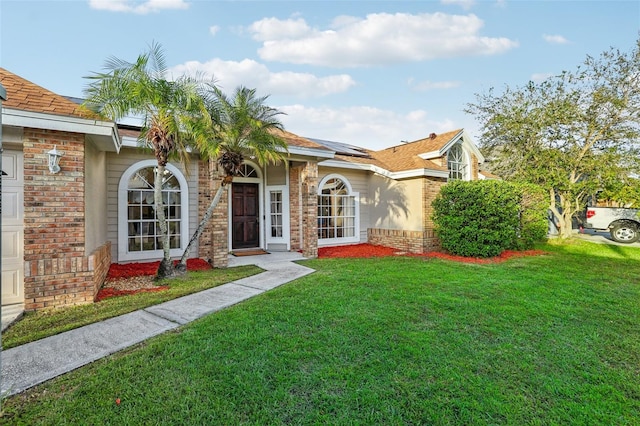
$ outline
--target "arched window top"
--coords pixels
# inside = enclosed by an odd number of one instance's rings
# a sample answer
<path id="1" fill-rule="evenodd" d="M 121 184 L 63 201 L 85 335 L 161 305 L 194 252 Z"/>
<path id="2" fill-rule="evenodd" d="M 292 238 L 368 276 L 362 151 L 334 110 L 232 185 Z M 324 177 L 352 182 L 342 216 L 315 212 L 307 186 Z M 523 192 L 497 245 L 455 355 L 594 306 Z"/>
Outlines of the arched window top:
<path id="1" fill-rule="evenodd" d="M 333 174 L 325 177 L 320 183 L 320 191 L 322 195 L 348 195 L 352 193 L 352 189 L 348 181 L 341 176 Z"/>
<path id="2" fill-rule="evenodd" d="M 155 185 L 155 167 L 151 166 L 147 166 L 139 169 L 133 173 L 128 182 L 128 189 L 154 189 Z M 165 168 L 162 185 L 162 190 L 180 190 L 180 183 L 174 174 L 169 170 Z"/>
<path id="3" fill-rule="evenodd" d="M 241 166 L 241 167 L 238 173 L 237 177 L 254 178 L 259 178 L 259 175 L 257 171 L 252 165 L 245 163 Z"/>
<path id="4" fill-rule="evenodd" d="M 449 173 L 449 180 L 468 180 L 468 157 L 460 141 L 450 148 L 447 154 L 447 162 Z"/>

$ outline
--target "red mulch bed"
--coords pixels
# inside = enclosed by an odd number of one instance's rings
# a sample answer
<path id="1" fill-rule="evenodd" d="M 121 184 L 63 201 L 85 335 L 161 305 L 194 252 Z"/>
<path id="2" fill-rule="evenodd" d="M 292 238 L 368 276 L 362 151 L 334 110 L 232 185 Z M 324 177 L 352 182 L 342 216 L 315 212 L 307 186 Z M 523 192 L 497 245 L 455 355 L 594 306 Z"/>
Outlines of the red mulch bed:
<path id="1" fill-rule="evenodd" d="M 323 247 L 318 249 L 318 258 L 362 258 L 383 257 L 405 255 L 420 257 L 430 257 L 466 263 L 470 263 L 481 264 L 502 262 L 514 257 L 537 256 L 545 254 L 545 252 L 538 250 L 514 251 L 504 251 L 501 255 L 491 258 L 466 257 L 453 255 L 440 252 L 432 252 L 420 254 L 408 254 L 390 247 L 374 245 L 365 243 L 352 245 L 331 247 Z"/>
<path id="2" fill-rule="evenodd" d="M 129 278 L 137 276 L 151 276 L 156 274 L 161 261 L 157 261 L 155 262 L 134 263 L 120 264 L 111 264 L 109 270 L 106 281 L 124 278 Z M 211 265 L 202 259 L 187 259 L 187 270 L 206 270 L 211 269 Z"/>

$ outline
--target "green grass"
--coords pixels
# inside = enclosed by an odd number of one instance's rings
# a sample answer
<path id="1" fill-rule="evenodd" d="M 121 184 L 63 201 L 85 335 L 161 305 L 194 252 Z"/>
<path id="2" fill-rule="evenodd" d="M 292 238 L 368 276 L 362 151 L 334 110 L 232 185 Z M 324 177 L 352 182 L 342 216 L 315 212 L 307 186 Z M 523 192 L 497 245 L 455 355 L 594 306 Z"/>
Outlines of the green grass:
<path id="1" fill-rule="evenodd" d="M 548 255 L 513 259 L 502 264 L 470 265 L 432 259 L 400 258 L 350 260 L 328 259 L 302 262 L 318 272 L 55 379 L 4 401 L 2 422 L 9 424 L 345 424 L 405 424 L 640 425 L 640 249 L 577 243 L 545 245 Z"/>
<path id="2" fill-rule="evenodd" d="M 217 269 L 202 271 L 190 271 L 187 276 L 160 281 L 157 285 L 167 285 L 170 289 L 159 292 L 149 292 L 111 298 L 103 300 L 97 303 L 26 313 L 24 317 L 2 333 L 2 348 L 6 349 L 27 343 L 89 324 L 127 313 L 210 288 L 242 278 L 262 272 L 260 268 L 253 266 L 244 266 L 235 268 Z"/>

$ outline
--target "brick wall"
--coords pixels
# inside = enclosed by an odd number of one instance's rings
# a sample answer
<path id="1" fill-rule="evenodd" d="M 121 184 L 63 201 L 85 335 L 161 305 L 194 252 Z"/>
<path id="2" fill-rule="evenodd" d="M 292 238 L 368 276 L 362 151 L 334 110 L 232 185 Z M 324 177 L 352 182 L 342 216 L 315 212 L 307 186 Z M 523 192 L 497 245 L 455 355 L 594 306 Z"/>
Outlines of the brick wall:
<path id="1" fill-rule="evenodd" d="M 85 222 L 84 218 L 85 194 L 84 166 L 85 144 L 83 134 L 70 133 L 26 128 L 24 132 L 23 146 L 24 162 L 24 212 L 25 310 L 33 310 L 92 302 L 106 274 L 110 260 L 109 243 L 105 244 L 88 256 L 85 252 Z M 56 174 L 49 173 L 47 152 L 55 147 L 64 154 L 60 163 L 61 171 Z"/>
<path id="2" fill-rule="evenodd" d="M 302 203 L 301 198 L 301 185 L 300 183 L 301 167 L 291 167 L 289 170 L 289 194 L 290 216 L 290 246 L 292 251 L 302 251 L 301 219 L 301 207 Z"/>
<path id="3" fill-rule="evenodd" d="M 215 268 L 224 268 L 228 266 L 228 200 L 228 185 L 218 203 L 209 222 L 199 240 L 199 246 L 198 257 L 208 260 Z M 198 222 L 203 217 L 205 212 L 213 199 L 222 182 L 222 173 L 218 167 L 217 162 L 213 161 L 201 161 L 199 167 L 199 196 L 198 203 L 199 207 Z"/>
<path id="4" fill-rule="evenodd" d="M 306 162 L 305 166 L 301 169 L 300 178 L 301 211 L 302 243 L 302 255 L 308 258 L 315 258 L 318 254 L 317 192 L 318 188 L 318 166 L 316 162 Z"/>

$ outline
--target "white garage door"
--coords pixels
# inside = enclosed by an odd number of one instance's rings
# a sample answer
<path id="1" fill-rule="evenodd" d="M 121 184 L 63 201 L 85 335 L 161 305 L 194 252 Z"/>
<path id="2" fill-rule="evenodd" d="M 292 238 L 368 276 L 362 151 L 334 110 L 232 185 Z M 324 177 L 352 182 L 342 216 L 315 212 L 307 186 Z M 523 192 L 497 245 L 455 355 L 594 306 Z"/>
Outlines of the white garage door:
<path id="1" fill-rule="evenodd" d="M 5 150 L 2 154 L 2 170 L 7 174 L 2 177 L 2 233 L 2 295 L 2 312 L 4 317 L 5 310 L 10 311 L 17 309 L 21 310 L 24 303 L 24 197 L 23 153 L 19 151 Z"/>

